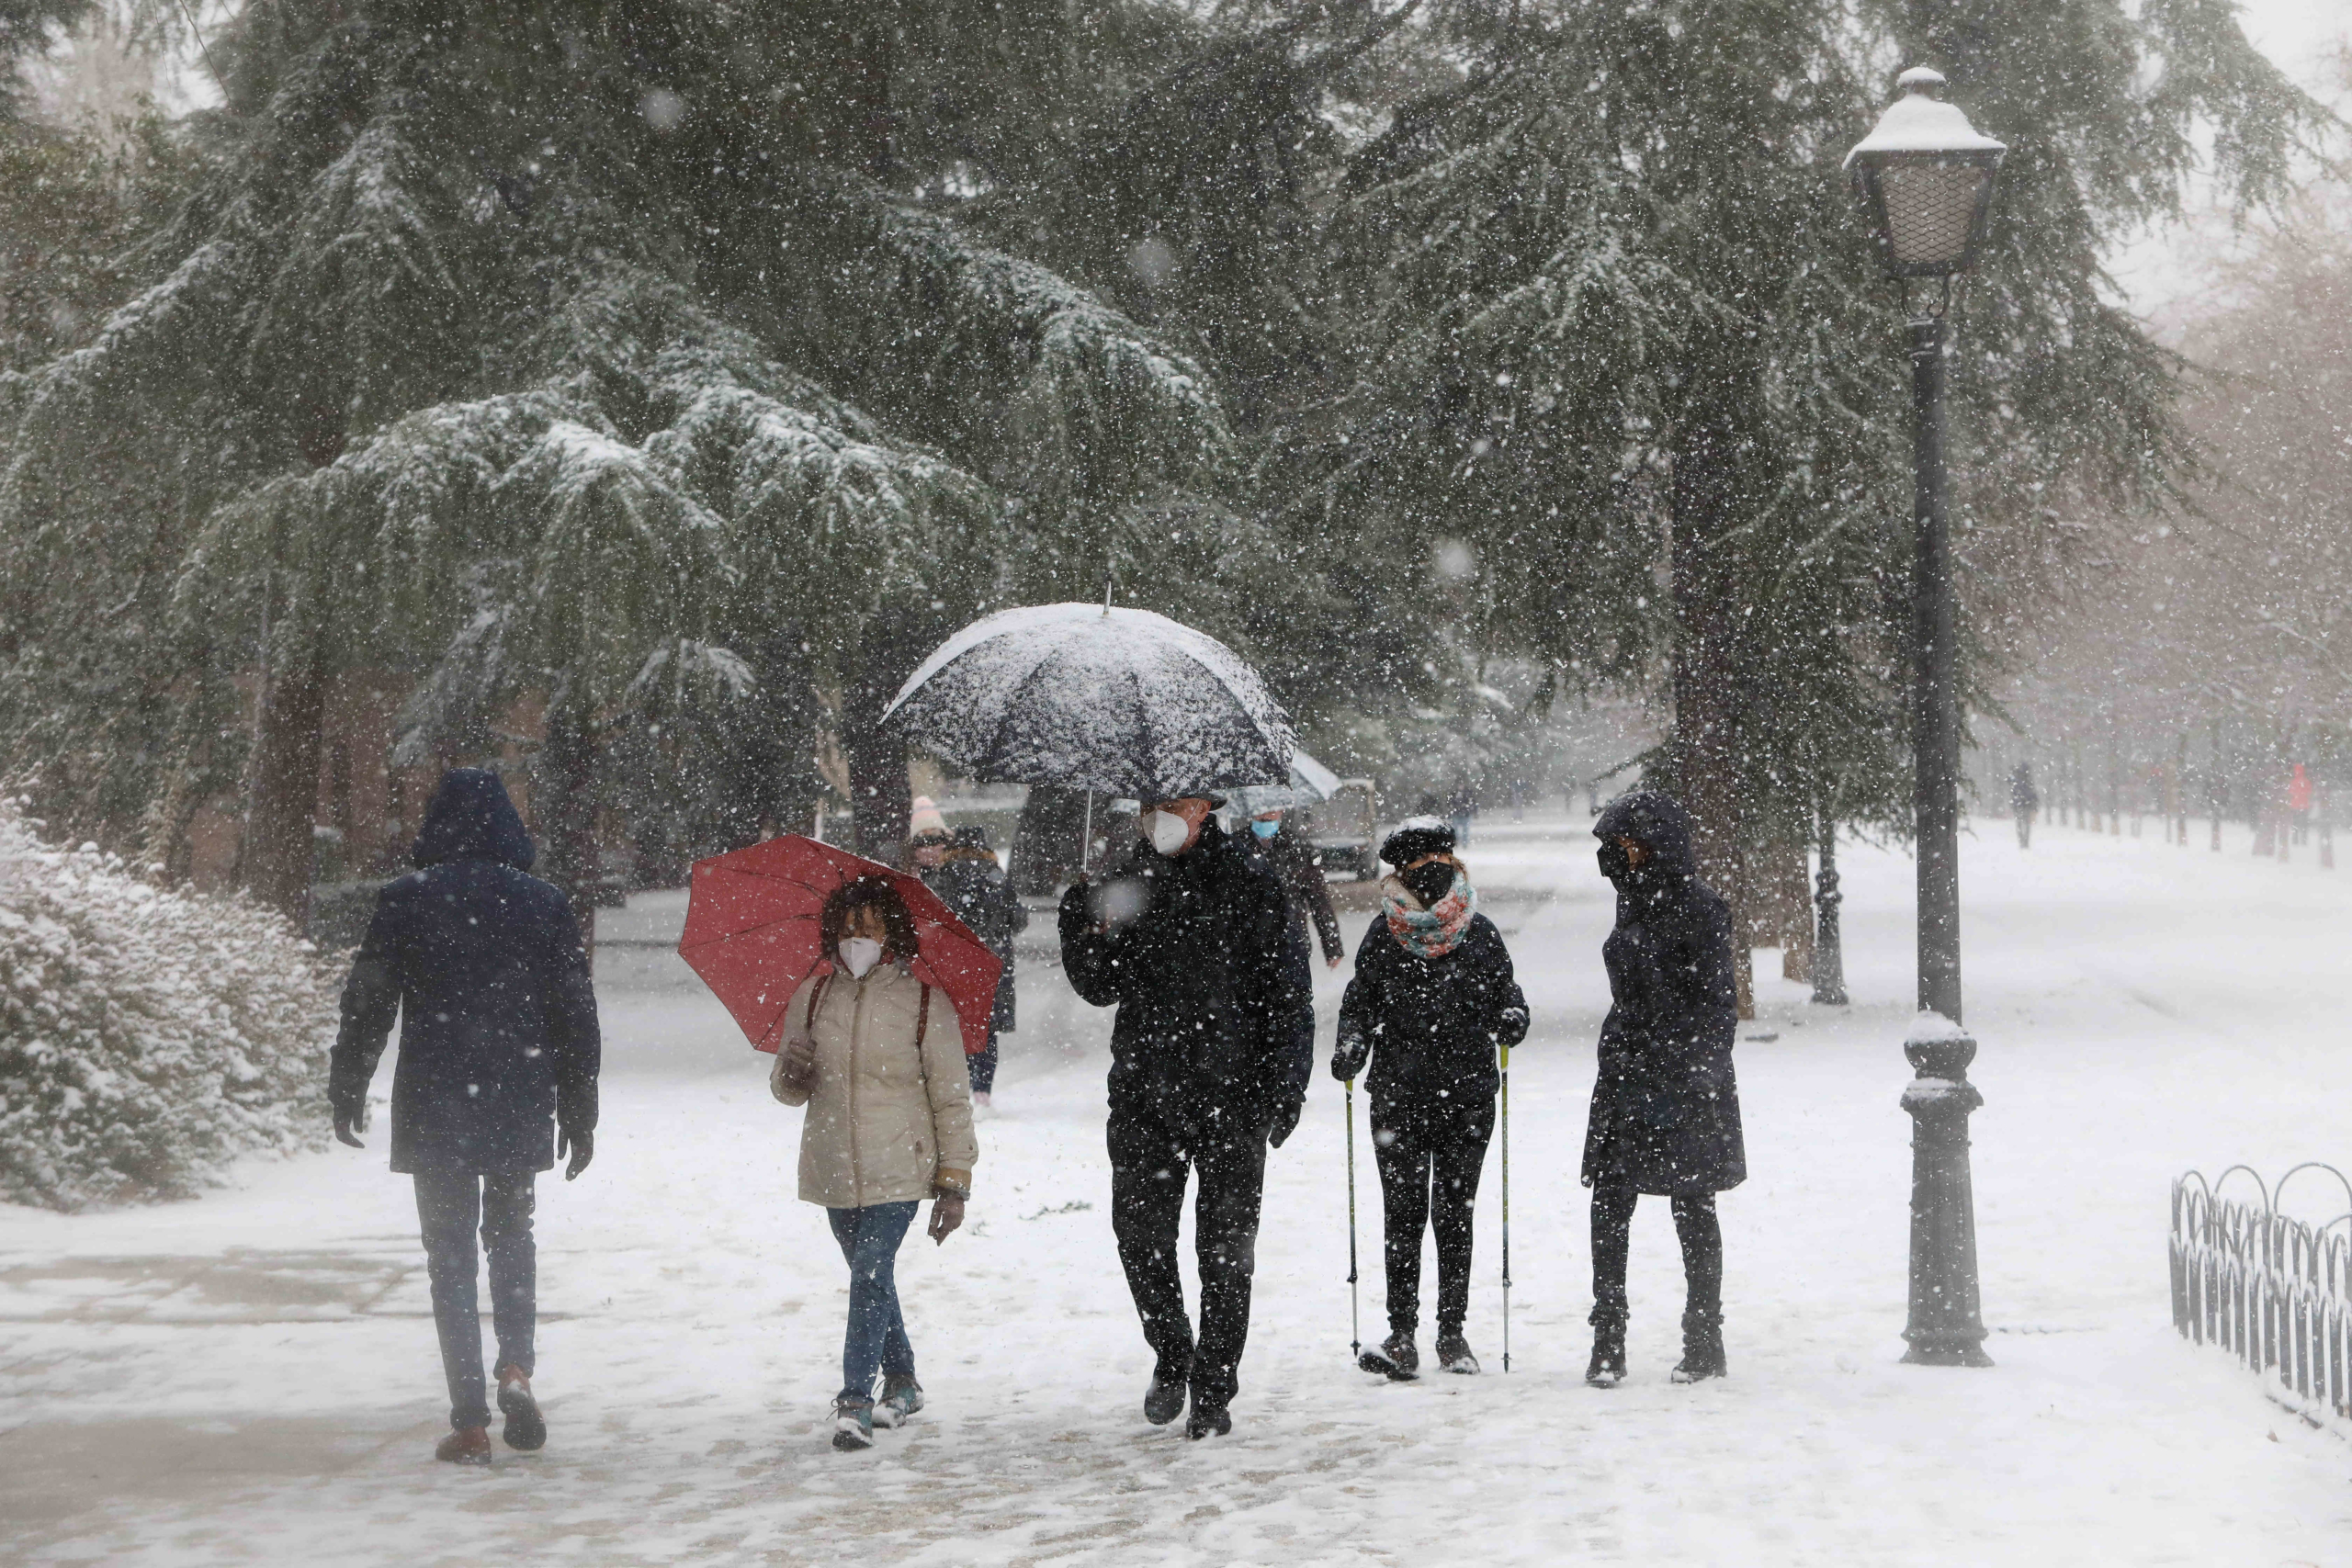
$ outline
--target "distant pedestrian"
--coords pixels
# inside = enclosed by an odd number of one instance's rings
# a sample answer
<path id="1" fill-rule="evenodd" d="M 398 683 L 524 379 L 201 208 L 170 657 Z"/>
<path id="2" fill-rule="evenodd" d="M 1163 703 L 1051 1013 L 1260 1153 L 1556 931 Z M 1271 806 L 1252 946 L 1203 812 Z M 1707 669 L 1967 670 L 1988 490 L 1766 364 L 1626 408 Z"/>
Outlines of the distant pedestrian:
<path id="1" fill-rule="evenodd" d="M 1466 848 L 1470 842 L 1471 829 L 1476 805 L 1476 793 L 1466 782 L 1454 788 L 1448 799 L 1446 812 L 1457 845 Z"/>
<path id="2" fill-rule="evenodd" d="M 1424 1231 L 1434 1231 L 1439 1269 L 1434 1355 L 1445 1371 L 1475 1375 L 1480 1366 L 1464 1336 L 1474 1237 L 1473 1211 L 1496 1113 L 1498 1049 L 1519 1043 L 1528 1032 L 1529 1012 L 1500 931 L 1476 907 L 1476 894 L 1449 828 L 1434 817 L 1408 819 L 1381 846 L 1380 856 L 1396 869 L 1382 882 L 1383 915 L 1365 933 L 1341 1007 L 1331 1073 L 1344 1082 L 1363 1074 L 1367 1064 L 1373 1144 L 1383 1190 L 1389 1337 L 1362 1357 L 1365 1369 L 1404 1380 L 1417 1375 L 1420 1269 Z"/>
<path id="3" fill-rule="evenodd" d="M 1600 868 L 1617 889 L 1616 922 L 1602 950 L 1613 1001 L 1601 1031 L 1581 1179 L 1593 1190 L 1591 1211 L 1595 1343 L 1587 1382 L 1610 1387 L 1625 1376 L 1626 1271 L 1631 1220 L 1640 1193 L 1668 1196 L 1683 1256 L 1686 1282 L 1682 1359 L 1672 1377 L 1683 1383 L 1726 1374 L 1722 1328 L 1723 1247 L 1713 1195 L 1745 1180 L 1744 1144 L 1732 1056 L 1737 1021 L 1732 917 L 1724 900 L 1697 879 L 1689 818 L 1672 798 L 1646 790 L 1612 801 L 1595 826 Z"/>
<path id="4" fill-rule="evenodd" d="M 1328 967 L 1338 968 L 1346 953 L 1329 893 L 1313 846 L 1287 825 L 1287 807 L 1274 807 L 1257 811 L 1250 820 L 1250 847 L 1264 859 L 1283 887 L 1292 930 L 1302 944 L 1309 923 Z"/>
<path id="5" fill-rule="evenodd" d="M 457 769 L 443 777 L 411 855 L 417 869 L 384 887 L 342 997 L 342 1024 L 331 1061 L 330 1097 L 337 1139 L 356 1148 L 370 1082 L 397 1012 L 402 1030 L 390 1103 L 390 1169 L 413 1176 L 450 1405 L 451 1434 L 435 1450 L 440 1461 L 486 1466 L 492 1458 L 478 1300 L 476 1230 L 486 1251 L 498 1358 L 494 1373 L 504 1442 L 526 1452 L 544 1446 L 547 1427 L 532 1390 L 536 1315 L 535 1176 L 568 1154 L 567 1181 L 589 1167 L 598 1117 L 600 1033 L 587 957 L 577 922 L 562 892 L 527 874 L 536 852 L 499 777 L 484 770 Z"/>
<path id="6" fill-rule="evenodd" d="M 1016 1022 L 1015 938 L 1028 924 L 1029 911 L 1012 888 L 981 827 L 967 823 L 949 833 L 941 829 L 919 833 L 910 843 L 910 865 L 965 926 L 1003 962 L 985 1048 L 967 1057 L 975 1108 L 989 1107 L 1000 1055 L 1000 1035 L 1012 1032 Z"/>
<path id="7" fill-rule="evenodd" d="M 958 1020 L 947 998 L 910 973 L 920 948 L 911 917 L 896 889 L 876 876 L 845 882 L 826 899 L 818 920 L 825 967 L 800 984 L 791 999 L 771 1077 L 772 1093 L 785 1105 L 808 1107 L 798 1159 L 798 1195 L 823 1208 L 852 1274 L 841 1388 L 833 1404 L 833 1447 L 847 1452 L 872 1447 L 875 1426 L 899 1427 L 925 1404 L 895 1283 L 895 1258 L 922 1199 L 933 1201 L 928 1234 L 938 1244 L 961 1225 L 978 1155 Z"/>
<path id="8" fill-rule="evenodd" d="M 2030 848 L 2031 834 L 2039 807 L 2040 799 L 2030 761 L 2020 760 L 2010 775 L 2009 791 L 2018 841 L 2021 849 Z"/>
<path id="9" fill-rule="evenodd" d="M 1183 1412 L 1189 1390 L 1188 1438 L 1227 1434 L 1248 1326 L 1265 1159 L 1295 1128 L 1312 1064 L 1313 1006 L 1288 958 L 1289 918 L 1281 884 L 1224 831 L 1211 813 L 1221 801 L 1204 794 L 1151 803 L 1138 823 L 1147 839 L 1117 870 L 1066 892 L 1058 919 L 1064 969 L 1077 994 L 1092 1006 L 1114 1006 L 1107 1129 L 1114 1237 L 1147 1343 L 1158 1358 L 1143 1405 L 1147 1420 L 1163 1426 Z M 1187 1175 L 1198 1170 L 1194 1236 L 1200 1269 L 1198 1337 L 1187 1314 L 1177 1254 Z"/>

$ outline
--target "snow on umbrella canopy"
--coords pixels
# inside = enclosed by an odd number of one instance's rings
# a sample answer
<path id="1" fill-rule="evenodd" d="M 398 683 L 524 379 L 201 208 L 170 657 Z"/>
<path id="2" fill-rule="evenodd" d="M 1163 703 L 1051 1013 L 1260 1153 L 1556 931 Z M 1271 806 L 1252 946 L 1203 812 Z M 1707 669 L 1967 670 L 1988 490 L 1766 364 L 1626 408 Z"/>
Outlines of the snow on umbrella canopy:
<path id="1" fill-rule="evenodd" d="M 939 989 L 954 1007 L 967 1055 L 985 1049 L 1002 963 L 918 878 L 800 835 L 786 835 L 693 864 L 689 909 L 678 953 L 722 1002 L 758 1051 L 774 1052 L 780 1046 L 788 1005 L 797 988 L 823 964 L 820 919 L 824 901 L 835 889 L 861 876 L 886 881 L 899 892 L 911 917 L 920 950 L 908 967 L 919 978 Z"/>
<path id="2" fill-rule="evenodd" d="M 1152 612 L 1090 604 L 1065 604 L 1005 610 L 967 626 L 936 649 L 904 684 L 883 721 L 978 781 L 1064 785 L 1149 802 L 1286 780 L 1297 741 L 1287 716 L 1247 662 L 1214 637 Z"/>

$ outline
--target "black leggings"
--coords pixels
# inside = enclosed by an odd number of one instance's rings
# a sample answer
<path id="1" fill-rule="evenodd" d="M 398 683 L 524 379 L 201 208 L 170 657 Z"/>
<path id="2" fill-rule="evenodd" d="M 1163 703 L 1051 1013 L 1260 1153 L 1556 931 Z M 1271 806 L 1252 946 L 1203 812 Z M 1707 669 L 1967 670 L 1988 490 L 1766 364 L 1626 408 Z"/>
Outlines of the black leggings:
<path id="1" fill-rule="evenodd" d="M 1474 1238 L 1474 1206 L 1493 1122 L 1492 1105 L 1469 1114 L 1442 1115 L 1417 1114 L 1375 1105 L 1372 1121 L 1375 1160 L 1382 1184 L 1388 1314 L 1391 1331 L 1409 1333 L 1418 1328 L 1423 1231 L 1433 1229 L 1438 1260 L 1437 1325 L 1441 1335 L 1460 1333 L 1466 1315 Z"/>
<path id="2" fill-rule="evenodd" d="M 1629 1311 L 1626 1283 L 1631 1220 L 1640 1194 L 1630 1185 L 1596 1186 L 1591 1201 L 1591 1240 L 1594 1304 L 1590 1321 L 1623 1323 Z M 1720 1323 L 1723 1256 L 1720 1228 L 1713 1193 L 1671 1198 L 1672 1215 L 1682 1251 L 1686 1279 L 1685 1325 L 1712 1326 Z"/>

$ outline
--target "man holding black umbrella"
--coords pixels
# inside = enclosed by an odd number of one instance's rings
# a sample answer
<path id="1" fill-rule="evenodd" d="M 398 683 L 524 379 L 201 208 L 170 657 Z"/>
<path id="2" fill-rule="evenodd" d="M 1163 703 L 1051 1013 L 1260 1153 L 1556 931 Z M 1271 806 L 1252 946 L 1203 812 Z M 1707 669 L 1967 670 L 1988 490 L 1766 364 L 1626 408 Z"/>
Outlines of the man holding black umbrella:
<path id="1" fill-rule="evenodd" d="M 1073 886 L 1060 906 L 1064 970 L 1084 1001 L 1119 1009 L 1113 1033 L 1107 1138 L 1112 1168 L 1114 1224 L 1121 1261 L 1157 1363 L 1144 1405 L 1153 1424 L 1170 1423 L 1192 1398 L 1187 1438 L 1227 1434 L 1248 1323 L 1265 1157 L 1295 1127 L 1312 1064 L 1313 999 L 1285 959 L 1290 923 L 1283 886 L 1214 820 L 1217 796 L 1200 794 L 1149 804 L 1139 823 L 1145 839 L 1129 860 L 1102 879 Z M 1185 1309 L 1176 1251 L 1187 1174 L 1198 1169 L 1195 1217 L 1201 1304 L 1197 1337 Z"/>

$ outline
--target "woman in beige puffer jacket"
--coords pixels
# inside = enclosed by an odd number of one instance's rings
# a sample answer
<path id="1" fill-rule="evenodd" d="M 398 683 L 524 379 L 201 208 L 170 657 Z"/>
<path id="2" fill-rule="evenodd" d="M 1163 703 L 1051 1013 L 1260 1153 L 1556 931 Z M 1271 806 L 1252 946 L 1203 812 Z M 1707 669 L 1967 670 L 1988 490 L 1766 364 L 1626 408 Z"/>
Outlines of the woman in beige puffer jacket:
<path id="1" fill-rule="evenodd" d="M 833 967 L 805 981 L 793 996 L 771 1078 L 772 1092 L 784 1104 L 807 1107 L 798 1171 L 800 1199 L 823 1206 L 853 1274 L 843 1356 L 843 1386 L 835 1402 L 835 1448 L 869 1448 L 875 1424 L 896 1427 L 923 1404 L 895 1286 L 894 1258 L 922 1198 L 934 1200 L 929 1235 L 939 1243 L 960 1225 L 977 1153 L 958 1018 L 944 993 L 924 985 L 906 966 L 918 949 L 910 917 L 894 887 L 879 878 L 859 878 L 833 893 L 820 915 L 824 953 Z M 873 1395 L 877 1372 L 883 1383 L 879 1404 Z"/>

